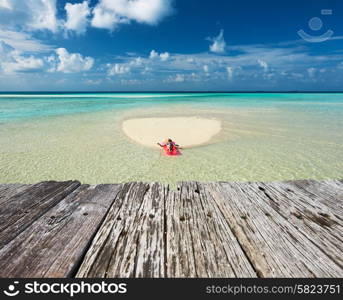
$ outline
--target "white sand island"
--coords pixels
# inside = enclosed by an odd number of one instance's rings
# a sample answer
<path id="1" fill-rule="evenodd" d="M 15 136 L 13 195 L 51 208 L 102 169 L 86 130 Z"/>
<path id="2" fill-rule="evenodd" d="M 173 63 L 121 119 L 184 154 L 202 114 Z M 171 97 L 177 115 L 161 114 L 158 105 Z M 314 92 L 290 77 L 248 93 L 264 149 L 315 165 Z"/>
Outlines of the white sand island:
<path id="1" fill-rule="evenodd" d="M 167 138 L 171 138 L 182 147 L 193 147 L 199 145 L 208 143 L 212 137 L 219 133 L 221 130 L 221 122 L 217 120 L 195 117 L 163 117 L 159 118 L 141 118 L 125 120 L 122 124 L 122 128 L 125 134 L 134 141 L 142 145 L 149 147 L 157 147 L 156 143 L 162 141 Z"/>

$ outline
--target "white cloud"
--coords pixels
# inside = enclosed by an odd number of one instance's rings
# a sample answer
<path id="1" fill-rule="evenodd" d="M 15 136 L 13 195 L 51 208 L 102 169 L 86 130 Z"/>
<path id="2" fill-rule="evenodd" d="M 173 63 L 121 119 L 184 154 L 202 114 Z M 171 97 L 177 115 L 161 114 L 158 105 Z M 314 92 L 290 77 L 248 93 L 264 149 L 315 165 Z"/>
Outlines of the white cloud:
<path id="1" fill-rule="evenodd" d="M 130 23 L 131 21 L 135 21 L 139 23 L 143 23 L 151 25 L 155 25 L 172 12 L 171 0 L 134 0 L 136 1 L 128 0 L 100 0 L 93 10 L 94 15 L 91 23 L 93 27 L 103 28 L 112 30 L 115 29 L 118 24 L 125 23 Z"/>
<path id="2" fill-rule="evenodd" d="M 119 64 L 117 63 L 113 65 L 108 65 L 109 67 L 108 71 L 108 75 L 111 76 L 115 75 L 124 74 L 130 72 L 130 67 L 123 64 Z"/>
<path id="3" fill-rule="evenodd" d="M 278 45 L 236 45 L 229 48 L 238 53 L 235 55 L 226 55 L 206 52 L 202 53 L 184 54 L 170 53 L 168 59 L 163 62 L 160 58 L 160 53 L 155 50 L 151 51 L 148 56 L 144 57 L 132 56 L 137 54 L 128 53 L 127 56 L 117 56 L 118 63 L 125 64 L 131 67 L 129 78 L 143 78 L 167 83 L 176 82 L 203 82 L 207 84 L 210 82 L 221 82 L 226 85 L 228 80 L 235 81 L 238 85 L 249 82 L 258 83 L 258 89 L 265 85 L 269 87 L 272 83 L 267 80 L 273 80 L 273 87 L 277 86 L 278 82 L 288 81 L 290 85 L 292 81 L 294 81 L 293 74 L 298 73 L 294 76 L 303 76 L 302 82 L 310 83 L 308 75 L 307 69 L 313 67 L 317 68 L 318 73 L 323 62 L 329 64 L 334 63 L 334 67 L 342 67 L 338 65 L 342 60 L 343 54 L 333 54 L 328 56 L 318 55 L 311 55 L 302 47 L 282 47 Z M 139 57 L 139 64 L 134 63 Z M 264 73 L 261 77 L 261 69 Z M 190 75 L 195 73 L 196 77 Z"/>
<path id="4" fill-rule="evenodd" d="M 7 1 L 1 0 L 0 7 L 7 9 L 0 9 L 0 26 L 4 29 L 17 29 L 19 26 L 23 31 L 40 30 L 49 30 L 53 32 L 56 32 L 58 28 L 58 22 L 56 16 L 56 0 L 15 0 Z"/>
<path id="5" fill-rule="evenodd" d="M 334 63 L 334 67 L 342 67 L 338 65 L 342 60 L 343 54 L 333 54 L 328 56 L 318 55 L 310 55 L 308 51 L 302 47 L 284 47 L 277 45 L 260 45 L 242 45 L 230 46 L 231 49 L 239 54 L 227 55 L 206 52 L 202 53 L 184 54 L 170 53 L 168 60 L 164 61 L 160 60 L 160 53 L 155 50 L 151 51 L 147 57 L 140 57 L 140 65 L 134 64 L 135 58 L 132 53 L 125 56 L 118 57 L 118 62 L 131 66 L 130 78 L 143 78 L 167 83 L 178 82 L 202 82 L 205 84 L 220 82 L 224 85 L 228 80 L 233 81 L 239 85 L 249 82 L 257 84 L 258 88 L 270 86 L 276 87 L 280 82 L 287 82 L 290 87 L 296 75 L 303 78 L 296 84 L 310 84 L 314 80 L 310 80 L 307 69 L 313 67 L 317 69 L 317 75 L 320 71 L 320 67 L 324 61 L 328 64 Z M 196 78 L 191 75 L 195 74 Z"/>
<path id="6" fill-rule="evenodd" d="M 0 41 L 0 67 L 3 72 L 7 74 L 9 73 L 24 72 L 30 72 L 39 70 L 43 68 L 44 64 L 43 60 L 39 58 L 35 58 L 34 56 L 23 56 L 20 51 L 16 50 L 12 47 L 4 42 L 5 41 Z"/>
<path id="7" fill-rule="evenodd" d="M 87 79 L 86 81 L 85 79 L 85 83 L 89 85 L 98 85 L 102 83 L 102 80 L 100 79 L 95 80 L 91 79 Z"/>
<path id="8" fill-rule="evenodd" d="M 94 63 L 94 59 L 90 57 L 83 57 L 81 54 L 77 53 L 70 53 L 64 48 L 59 48 L 56 50 L 57 58 L 57 62 L 56 67 L 50 71 L 54 70 L 59 72 L 68 73 L 74 73 L 83 71 L 87 71 L 91 69 Z"/>
<path id="9" fill-rule="evenodd" d="M 153 59 L 159 56 L 159 55 L 155 50 L 151 50 L 149 57 L 151 59 Z"/>
<path id="10" fill-rule="evenodd" d="M 0 40 L 0 64 L 3 61 L 8 60 L 8 58 L 12 56 L 11 54 L 15 49 L 3 41 Z"/>
<path id="11" fill-rule="evenodd" d="M 184 82 L 185 80 L 185 76 L 181 74 L 176 74 L 176 75 L 175 77 L 171 79 L 171 81 L 178 82 Z"/>
<path id="12" fill-rule="evenodd" d="M 2 63 L 2 66 L 5 73 L 22 72 L 29 72 L 41 70 L 43 68 L 44 64 L 43 60 L 32 56 L 26 57 L 20 56 L 19 54 L 13 57 L 15 61 L 11 62 L 6 62 Z"/>
<path id="13" fill-rule="evenodd" d="M 266 73 L 268 70 L 268 66 L 267 62 L 260 59 L 257 60 L 257 61 L 261 68 L 263 68 Z"/>
<path id="14" fill-rule="evenodd" d="M 8 9 L 12 9 L 12 6 L 10 0 L 0 0 L 0 8 Z"/>
<path id="15" fill-rule="evenodd" d="M 93 9 L 93 17 L 91 21 L 92 26 L 97 28 L 108 29 L 112 30 L 116 27 L 118 23 L 129 23 L 127 22 L 129 21 L 118 18 L 115 14 L 108 10 L 103 8 L 100 4 Z"/>
<path id="16" fill-rule="evenodd" d="M 160 54 L 160 58 L 162 61 L 166 61 L 170 56 L 171 55 L 167 52 L 162 53 Z"/>
<path id="17" fill-rule="evenodd" d="M 175 78 L 175 82 L 183 82 L 185 79 L 183 75 L 179 74 L 177 74 Z"/>
<path id="18" fill-rule="evenodd" d="M 140 57 L 138 57 L 136 58 L 129 63 L 132 65 L 137 66 L 141 66 L 143 63 L 143 59 Z"/>
<path id="19" fill-rule="evenodd" d="M 169 76 L 167 78 L 163 80 L 163 82 L 170 83 L 176 83 L 174 82 L 180 83 L 185 81 L 185 75 L 183 74 L 177 74 Z"/>
<path id="20" fill-rule="evenodd" d="M 172 4 L 173 0 L 99 0 L 95 7 L 91 8 L 89 4 L 90 0 L 85 0 L 75 3 L 70 1 L 65 4 L 66 20 L 58 19 L 57 6 L 58 0 L 0 0 L 0 29 L 5 30 L 28 32 L 38 30 L 48 30 L 55 33 L 61 30 L 74 31 L 78 34 L 82 34 L 86 32 L 89 23 L 94 27 L 114 30 L 120 24 L 128 24 L 134 21 L 140 23 L 151 25 L 155 25 L 168 15 L 172 13 Z"/>
<path id="21" fill-rule="evenodd" d="M 145 75 L 146 74 L 150 74 L 152 70 L 152 68 L 150 67 L 145 67 L 141 72 L 141 74 Z"/>
<path id="22" fill-rule="evenodd" d="M 169 59 L 170 58 L 170 54 L 168 52 L 160 53 L 160 54 L 154 50 L 153 49 L 150 53 L 149 58 L 151 59 L 160 58 L 161 61 L 165 61 Z"/>
<path id="23" fill-rule="evenodd" d="M 4 30 L 0 29 L 0 40 L 4 41 L 7 44 L 20 51 L 35 52 L 43 52 L 48 51 L 52 49 L 52 46 L 48 45 L 45 44 L 38 40 L 33 38 L 30 34 L 21 32 L 18 32 L 10 30 Z"/>
<path id="24" fill-rule="evenodd" d="M 31 21 L 28 25 L 33 29 L 39 29 L 37 30 L 46 29 L 56 33 L 57 29 L 56 8 L 56 0 L 28 0 L 30 1 L 25 1 L 29 6 L 32 16 Z"/>
<path id="25" fill-rule="evenodd" d="M 218 53 L 225 53 L 226 43 L 224 39 L 224 30 L 221 30 L 218 36 L 217 36 L 213 38 L 209 38 L 209 40 L 213 42 L 210 46 L 209 49 L 211 52 Z"/>
<path id="26" fill-rule="evenodd" d="M 90 15 L 90 9 L 87 1 L 83 1 L 82 3 L 75 3 L 77 4 L 68 3 L 65 5 L 65 9 L 67 14 L 67 19 L 65 23 L 65 28 L 68 30 L 72 30 L 79 34 L 85 34 L 88 23 L 88 18 Z"/>

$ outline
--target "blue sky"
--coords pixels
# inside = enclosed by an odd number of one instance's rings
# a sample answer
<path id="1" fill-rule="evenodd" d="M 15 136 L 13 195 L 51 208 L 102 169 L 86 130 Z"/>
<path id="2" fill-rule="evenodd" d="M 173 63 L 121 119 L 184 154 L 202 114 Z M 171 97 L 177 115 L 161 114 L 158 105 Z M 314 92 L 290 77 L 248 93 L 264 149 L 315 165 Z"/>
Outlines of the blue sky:
<path id="1" fill-rule="evenodd" d="M 85 1 L 58 0 L 0 0 L 0 91 L 91 91 L 229 90 L 342 90 L 343 70 L 343 2 L 338 0 L 257 1 L 201 0 L 92 0 Z"/>

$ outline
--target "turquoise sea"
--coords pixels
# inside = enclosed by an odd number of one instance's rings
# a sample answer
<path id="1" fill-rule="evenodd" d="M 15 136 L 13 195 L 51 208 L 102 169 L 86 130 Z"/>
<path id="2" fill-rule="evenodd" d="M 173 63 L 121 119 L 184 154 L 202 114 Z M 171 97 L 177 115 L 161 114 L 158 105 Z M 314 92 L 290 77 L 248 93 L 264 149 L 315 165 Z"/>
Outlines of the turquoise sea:
<path id="1" fill-rule="evenodd" d="M 343 178 L 343 94 L 336 93 L 162 93 L 0 93 L 0 183 L 19 182 L 31 183 L 43 180 L 58 180 L 77 179 L 86 183 L 101 183 L 135 181 L 159 181 L 171 183 L 184 180 L 211 181 L 215 180 L 238 181 L 266 181 L 308 178 L 318 179 Z M 181 157 L 172 159 L 162 156 L 158 148 L 150 149 L 135 143 L 124 134 L 121 128 L 123 120 L 140 117 L 154 117 L 156 116 L 170 117 L 181 116 L 196 116 L 216 119 L 222 121 L 222 131 L 207 145 L 186 149 Z"/>

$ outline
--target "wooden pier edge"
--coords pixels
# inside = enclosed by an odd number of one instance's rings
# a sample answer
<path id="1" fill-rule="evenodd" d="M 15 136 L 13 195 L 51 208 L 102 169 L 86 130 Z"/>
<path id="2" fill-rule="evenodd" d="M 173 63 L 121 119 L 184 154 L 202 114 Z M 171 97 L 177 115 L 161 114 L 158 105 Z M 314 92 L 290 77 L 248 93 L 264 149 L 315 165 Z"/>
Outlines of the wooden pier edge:
<path id="1" fill-rule="evenodd" d="M 0 278 L 36 277 L 59 278 L 69 277 L 124 278 L 133 277 L 156 278 L 191 278 L 196 277 L 209 278 L 222 277 L 226 278 L 271 277 L 343 277 L 343 179 L 317 181 L 313 180 L 301 180 L 278 182 L 181 182 L 175 190 L 164 184 L 136 182 L 117 184 L 88 185 L 75 181 L 56 182 L 50 181 L 33 184 L 0 184 Z"/>

